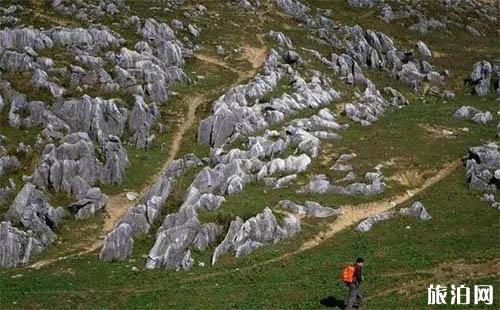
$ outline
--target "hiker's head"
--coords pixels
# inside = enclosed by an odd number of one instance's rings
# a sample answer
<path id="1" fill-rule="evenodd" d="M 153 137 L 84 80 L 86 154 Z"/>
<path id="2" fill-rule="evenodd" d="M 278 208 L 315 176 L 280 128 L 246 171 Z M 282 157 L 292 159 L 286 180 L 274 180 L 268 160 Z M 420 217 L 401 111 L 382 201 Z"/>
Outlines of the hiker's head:
<path id="1" fill-rule="evenodd" d="M 359 257 L 356 259 L 356 265 L 361 266 L 359 267 L 363 267 L 364 263 L 364 259 Z"/>

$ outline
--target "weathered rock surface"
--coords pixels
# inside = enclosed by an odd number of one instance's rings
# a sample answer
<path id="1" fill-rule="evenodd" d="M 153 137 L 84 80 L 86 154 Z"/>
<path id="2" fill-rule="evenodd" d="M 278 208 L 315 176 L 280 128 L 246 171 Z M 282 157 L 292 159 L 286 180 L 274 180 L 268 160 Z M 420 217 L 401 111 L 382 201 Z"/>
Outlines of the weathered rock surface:
<path id="1" fill-rule="evenodd" d="M 306 216 L 322 218 L 327 217 L 337 216 L 341 214 L 340 210 L 328 207 L 324 207 L 318 203 L 310 201 L 307 201 L 302 205 L 296 203 L 288 200 L 280 201 L 281 207 L 285 209 L 294 214 L 304 215 Z"/>
<path id="2" fill-rule="evenodd" d="M 170 195 L 177 178 L 181 176 L 187 169 L 197 166 L 201 162 L 193 155 L 187 155 L 182 158 L 175 160 L 169 165 L 158 179 L 144 195 L 140 200 L 138 204 L 128 210 L 127 214 L 120 221 L 116 228 L 107 235 L 101 250 L 101 260 L 125 260 L 130 254 L 130 248 L 133 243 L 133 238 L 135 235 L 147 233 L 162 209 L 165 207 L 167 199 Z M 210 201 L 204 204 L 213 207 L 217 204 L 222 203 L 215 197 L 206 197 L 203 199 Z M 200 236 L 196 244 L 202 248 L 202 240 L 207 240 Z M 211 234 L 205 231 L 206 236 L 212 236 Z"/>
<path id="3" fill-rule="evenodd" d="M 9 126 L 16 128 L 30 128 L 34 126 L 42 124 L 46 107 L 44 103 L 40 101 L 28 101 L 25 96 L 20 94 L 16 94 L 11 100 L 11 104 L 9 114 Z"/>
<path id="4" fill-rule="evenodd" d="M 29 263 L 35 255 L 39 254 L 42 250 L 54 241 L 56 237 L 54 232 L 65 213 L 62 208 L 53 208 L 47 201 L 46 197 L 30 183 L 26 183 L 17 195 L 5 217 L 10 221 L 0 223 L 0 266 L 5 267 L 14 267 L 23 264 Z M 26 232 L 12 226 L 11 222 L 17 223 L 26 229 Z"/>
<path id="5" fill-rule="evenodd" d="M 474 67 L 470 77 L 471 78 L 471 82 L 474 87 L 474 94 L 478 96 L 485 96 L 489 93 L 491 85 L 492 72 L 492 68 L 491 64 L 487 61 L 482 61 L 474 64 Z"/>
<path id="6" fill-rule="evenodd" d="M 43 246 L 38 239 L 34 237 L 29 233 L 27 233 L 12 226 L 11 222 L 3 221 L 0 224 L 0 267 L 9 268 L 27 264 L 32 261 L 34 256 L 42 252 Z"/>
<path id="7" fill-rule="evenodd" d="M 483 112 L 476 108 L 469 106 L 463 106 L 457 110 L 454 114 L 453 117 L 456 119 L 469 119 L 477 123 L 481 124 L 485 124 L 492 120 L 493 120 L 493 118 L 492 114 L 488 111 Z"/>
<path id="8" fill-rule="evenodd" d="M 132 227 L 126 223 L 121 223 L 118 227 L 105 236 L 104 245 L 99 255 L 100 260 L 105 261 L 123 261 L 127 259 L 132 254 L 133 246 L 133 239 L 130 237 L 132 233 Z"/>
<path id="9" fill-rule="evenodd" d="M 407 208 L 403 208 L 399 210 L 399 214 L 401 215 L 408 216 L 413 216 L 423 221 L 429 220 L 432 218 L 425 208 L 423 204 L 422 203 L 417 201 L 410 206 L 412 207 Z"/>
<path id="10" fill-rule="evenodd" d="M 1 157 L 0 158 L 0 177 L 2 177 L 10 172 L 11 172 L 19 168 L 21 164 L 19 160 L 18 160 L 16 156 L 3 156 Z"/>
<path id="11" fill-rule="evenodd" d="M 356 230 L 362 232 L 366 232 L 372 229 L 373 225 L 379 222 L 387 220 L 393 217 L 393 213 L 387 211 L 369 217 L 357 225 Z"/>
<path id="12" fill-rule="evenodd" d="M 498 145 L 494 143 L 490 143 L 482 146 L 473 147 L 469 149 L 469 155 L 465 162 L 466 173 L 467 181 L 471 189 L 477 189 L 481 190 L 494 191 L 500 189 L 500 153 Z"/>
<path id="13" fill-rule="evenodd" d="M 267 208 L 262 212 L 244 222 L 238 217 L 231 222 L 229 230 L 224 240 L 218 245 L 213 254 L 212 261 L 212 266 L 216 262 L 218 257 L 229 251 L 234 251 L 236 257 L 238 257 L 249 254 L 264 244 L 272 242 L 276 242 L 282 239 L 288 238 L 293 236 L 300 231 L 300 222 L 291 214 L 286 217 L 282 227 L 279 226 L 275 217 L 270 209 Z"/>
<path id="14" fill-rule="evenodd" d="M 93 143 L 86 133 L 78 132 L 69 135 L 61 139 L 59 147 L 54 144 L 46 144 L 40 163 L 29 180 L 36 185 L 46 189 L 51 188 L 58 191 L 74 194 L 81 192 L 82 190 L 78 188 L 79 183 L 74 180 L 78 177 L 91 186 L 100 181 L 104 183 L 120 182 L 123 177 L 124 170 L 128 163 L 127 157 L 121 146 L 120 140 L 117 137 L 109 136 L 103 141 L 103 148 L 106 161 L 103 165 L 95 156 Z"/>
<path id="15" fill-rule="evenodd" d="M 124 129 L 127 117 L 127 111 L 119 106 L 115 99 L 107 100 L 100 98 L 94 98 L 86 95 L 79 99 L 68 100 L 54 106 L 54 114 L 66 122 L 73 132 L 86 132 L 90 138 L 101 141 L 111 135 L 120 137 Z"/>
<path id="16" fill-rule="evenodd" d="M 299 192 L 309 193 L 324 194 L 330 193 L 353 196 L 356 195 L 364 195 L 369 196 L 383 193 L 385 189 L 385 183 L 384 183 L 381 175 L 377 173 L 367 173 L 365 177 L 370 183 L 353 183 L 346 186 L 333 185 L 326 177 L 325 175 L 317 175 L 312 177 L 309 183 L 304 186 Z"/>

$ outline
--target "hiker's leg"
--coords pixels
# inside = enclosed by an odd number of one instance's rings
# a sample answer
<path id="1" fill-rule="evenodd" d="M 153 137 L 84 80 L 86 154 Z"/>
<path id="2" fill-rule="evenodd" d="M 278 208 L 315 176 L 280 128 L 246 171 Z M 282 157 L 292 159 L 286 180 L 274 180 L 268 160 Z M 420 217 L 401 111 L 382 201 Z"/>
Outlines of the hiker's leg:
<path id="1" fill-rule="evenodd" d="M 345 284 L 346 291 L 346 295 L 344 301 L 344 305 L 347 306 L 349 300 L 351 295 L 351 290 L 349 285 Z"/>
<path id="2" fill-rule="evenodd" d="M 356 303 L 357 297 L 358 292 L 357 287 L 355 284 L 350 284 L 349 287 L 349 296 L 348 301 L 346 304 L 346 309 L 352 309 L 355 303 Z"/>
<path id="3" fill-rule="evenodd" d="M 356 305 L 357 303 L 358 308 L 362 308 L 361 307 L 363 303 L 363 293 L 361 287 L 358 286 L 356 290 L 357 292 L 356 297 L 357 295 Z"/>

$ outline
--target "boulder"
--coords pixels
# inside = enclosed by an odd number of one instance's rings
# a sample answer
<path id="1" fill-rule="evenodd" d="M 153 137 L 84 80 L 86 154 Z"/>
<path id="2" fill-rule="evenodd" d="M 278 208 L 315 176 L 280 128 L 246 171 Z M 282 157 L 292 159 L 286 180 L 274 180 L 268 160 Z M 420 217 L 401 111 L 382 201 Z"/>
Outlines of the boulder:
<path id="1" fill-rule="evenodd" d="M 0 224 L 0 267 L 7 268 L 15 267 L 19 265 L 23 265 L 29 263 L 33 258 L 35 256 L 41 252 L 44 246 L 30 233 L 25 232 L 15 227 L 13 227 L 11 223 L 7 221 L 2 221 Z"/>
<path id="2" fill-rule="evenodd" d="M 133 247 L 132 230 L 131 226 L 126 223 L 120 223 L 114 230 L 107 234 L 104 240 L 102 249 L 99 255 L 100 260 L 105 261 L 123 261 L 127 259 L 132 253 Z"/>
<path id="3" fill-rule="evenodd" d="M 432 57 L 432 53 L 431 52 L 425 43 L 421 41 L 418 41 L 417 44 L 417 48 L 419 52 L 420 55 L 425 58 L 430 58 Z"/>
<path id="4" fill-rule="evenodd" d="M 471 189 L 486 190 L 490 190 L 494 191 L 500 189 L 500 153 L 498 145 L 494 143 L 484 145 L 470 148 L 468 157 L 465 161 L 466 175 L 467 181 Z"/>
<path id="5" fill-rule="evenodd" d="M 92 140 L 101 141 L 111 135 L 120 137 L 123 132 L 127 118 L 127 113 L 126 109 L 120 108 L 115 99 L 106 100 L 98 97 L 95 98 L 85 95 L 78 99 L 67 100 L 56 104 L 53 109 L 55 115 L 66 122 L 73 132 L 86 132 Z"/>
<path id="6" fill-rule="evenodd" d="M 37 190 L 34 185 L 28 182 L 24 186 L 17 195 L 6 216 L 11 222 L 19 223 L 28 230 L 32 230 L 36 239 L 45 247 L 54 241 L 56 237 L 54 232 L 57 228 L 64 214 L 64 210 L 61 208 L 55 208 L 50 205 L 43 193 Z"/>
<path id="7" fill-rule="evenodd" d="M 478 96 L 485 96 L 489 93 L 491 85 L 492 72 L 492 68 L 491 64 L 487 61 L 481 61 L 474 64 L 474 67 L 470 77 L 472 85 L 474 86 L 474 94 Z"/>
<path id="8" fill-rule="evenodd" d="M 91 188 L 84 194 L 80 196 L 78 201 L 71 203 L 68 207 L 71 211 L 75 213 L 75 218 L 80 220 L 82 219 L 86 219 L 105 207 L 107 203 L 107 196 L 101 192 L 100 188 Z"/>
<path id="9" fill-rule="evenodd" d="M 46 106 L 44 102 L 38 101 L 28 101 L 25 95 L 19 94 L 15 94 L 11 101 L 10 111 L 8 116 L 9 120 L 9 126 L 16 128 L 30 128 L 42 124 L 46 113 Z"/>
<path id="10" fill-rule="evenodd" d="M 406 216 L 413 216 L 423 221 L 429 220 L 432 218 L 427 211 L 422 203 L 417 201 L 410 206 L 412 207 L 407 208 L 403 208 L 399 210 L 399 214 Z"/>
<path id="11" fill-rule="evenodd" d="M 293 49 L 293 45 L 291 39 L 287 36 L 281 32 L 272 30 L 268 33 L 268 37 L 274 40 L 279 45 L 288 49 Z"/>
<path id="12" fill-rule="evenodd" d="M 366 232 L 372 229 L 373 225 L 379 222 L 384 221 L 389 219 L 394 216 L 391 212 L 387 211 L 385 212 L 380 213 L 371 216 L 359 223 L 357 227 L 356 226 L 356 230 L 362 232 Z"/>
<path id="13" fill-rule="evenodd" d="M 18 160 L 16 156 L 3 156 L 1 157 L 0 158 L 0 178 L 7 174 L 20 168 L 21 164 L 19 160 Z"/>
<path id="14" fill-rule="evenodd" d="M 323 207 L 318 203 L 310 201 L 307 201 L 302 205 L 296 203 L 288 200 L 284 200 L 280 202 L 281 207 L 295 214 L 303 215 L 311 217 L 323 218 L 328 217 L 337 216 L 341 214 L 340 210 L 328 207 Z"/>
<path id="15" fill-rule="evenodd" d="M 282 226 L 280 226 L 270 208 L 265 208 L 262 212 L 244 222 L 238 217 L 231 222 L 230 226 L 225 238 L 216 248 L 212 257 L 212 266 L 216 262 L 218 257 L 229 251 L 234 251 L 237 258 L 238 257 L 249 254 L 266 243 L 277 242 L 286 238 L 292 237 L 300 231 L 300 223 L 294 215 L 290 214 L 283 220 Z"/>
<path id="16" fill-rule="evenodd" d="M 488 111 L 483 112 L 476 108 L 469 106 L 463 106 L 457 110 L 454 114 L 453 117 L 458 120 L 467 119 L 474 121 L 476 123 L 481 124 L 485 124 L 492 120 L 493 120 L 493 118 L 492 114 Z"/>

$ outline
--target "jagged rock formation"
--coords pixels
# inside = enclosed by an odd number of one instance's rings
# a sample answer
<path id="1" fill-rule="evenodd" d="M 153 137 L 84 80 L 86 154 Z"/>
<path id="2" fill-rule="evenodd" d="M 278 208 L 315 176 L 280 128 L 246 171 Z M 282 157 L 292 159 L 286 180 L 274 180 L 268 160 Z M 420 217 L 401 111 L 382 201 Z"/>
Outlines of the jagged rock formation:
<path id="1" fill-rule="evenodd" d="M 393 215 L 391 212 L 387 211 L 369 217 L 357 225 L 356 230 L 362 232 L 366 232 L 372 229 L 373 225 L 379 222 L 384 221 L 390 219 Z"/>
<path id="2" fill-rule="evenodd" d="M 327 217 L 337 216 L 341 214 L 340 210 L 328 207 L 322 207 L 319 203 L 310 201 L 305 201 L 304 206 L 288 200 L 280 201 L 281 207 L 285 209 L 294 214 L 302 215 L 306 216 L 322 218 Z"/>
<path id="3" fill-rule="evenodd" d="M 9 172 L 13 171 L 19 168 L 21 164 L 20 163 L 16 156 L 3 156 L 1 157 L 0 158 L 0 177 L 4 176 L 5 175 Z"/>
<path id="4" fill-rule="evenodd" d="M 372 172 L 366 174 L 365 177 L 369 183 L 353 183 L 346 186 L 335 185 L 330 182 L 325 175 L 317 175 L 312 177 L 308 184 L 305 185 L 300 191 L 306 193 L 327 194 L 336 194 L 353 196 L 356 195 L 364 195 L 369 196 L 383 193 L 385 189 L 385 184 L 383 181 L 383 177 L 380 173 Z"/>
<path id="5" fill-rule="evenodd" d="M 184 158 L 175 160 L 169 165 L 151 188 L 143 196 L 137 205 L 129 209 L 126 215 L 117 225 L 115 229 L 106 236 L 100 255 L 100 259 L 105 261 L 124 260 L 131 254 L 133 243 L 133 236 L 147 233 L 157 217 L 159 213 L 165 206 L 166 202 L 172 191 L 176 181 L 187 169 L 197 166 L 200 163 L 198 158 L 193 155 L 186 155 Z"/>
<path id="6" fill-rule="evenodd" d="M 295 0 L 275 0 L 276 4 L 289 14 L 304 22 L 312 33 L 316 35 L 319 39 L 336 48 L 346 49 L 347 53 L 340 55 L 332 54 L 331 60 L 323 57 L 316 52 L 316 57 L 342 75 L 347 83 L 360 83 L 370 87 L 371 83 L 363 76 L 362 68 L 371 68 L 384 71 L 398 80 L 409 85 L 416 92 L 420 92 L 424 82 L 429 83 L 436 88 L 440 87 L 444 80 L 444 75 L 433 70 L 431 66 L 424 60 L 420 61 L 410 54 L 398 50 L 394 45 L 392 39 L 382 33 L 363 29 L 358 25 L 352 27 L 348 26 L 337 26 L 335 22 L 325 15 L 314 17 L 307 14 L 311 9 Z M 425 44 L 419 43 L 419 49 L 426 58 L 430 53 Z M 368 3 L 364 1 L 353 1 L 354 5 Z M 338 37 L 348 38 L 342 40 Z"/>
<path id="7" fill-rule="evenodd" d="M 0 224 L 0 267 L 15 267 L 19 265 L 24 265 L 32 261 L 33 257 L 41 252 L 43 247 L 39 240 L 33 237 L 32 234 L 25 232 L 12 226 L 11 222 L 3 221 Z"/>
<path id="8" fill-rule="evenodd" d="M 290 95 L 285 94 L 280 98 L 273 99 L 268 103 L 255 103 L 256 100 L 262 97 L 276 87 L 283 74 L 279 68 L 280 56 L 273 50 L 269 55 L 262 71 L 264 75 L 259 75 L 248 84 L 237 86 L 229 91 L 215 102 L 213 106 L 213 114 L 202 122 L 199 128 L 198 137 L 199 142 L 211 146 L 218 147 L 240 135 L 248 135 L 267 128 L 271 125 L 282 121 L 285 116 L 296 113 L 300 110 L 307 108 L 321 107 L 338 99 L 339 95 L 329 87 L 327 81 L 317 74 L 312 78 L 310 83 L 306 83 L 299 75 L 293 74 L 294 81 L 293 85 L 295 92 Z"/>
<path id="9" fill-rule="evenodd" d="M 132 228 L 129 224 L 125 223 L 121 223 L 111 232 L 107 234 L 104 240 L 104 245 L 100 253 L 99 258 L 103 261 L 123 261 L 127 259 L 132 253 L 133 247 Z"/>
<path id="10" fill-rule="evenodd" d="M 463 106 L 457 110 L 454 114 L 453 117 L 456 119 L 468 119 L 473 121 L 476 123 L 481 124 L 485 124 L 493 120 L 493 118 L 492 114 L 488 111 L 482 112 L 478 109 L 470 106 Z"/>
<path id="11" fill-rule="evenodd" d="M 59 147 L 53 144 L 46 145 L 40 163 L 29 180 L 36 185 L 46 189 L 52 188 L 52 189 L 72 194 L 77 196 L 84 191 L 81 188 L 81 180 L 85 181 L 89 185 L 93 185 L 99 181 L 106 183 L 120 182 L 123 177 L 124 170 L 128 163 L 128 159 L 121 145 L 119 138 L 112 136 L 108 136 L 103 142 L 104 155 L 106 159 L 106 163 L 101 163 L 97 158 L 94 152 L 94 145 L 86 133 L 78 132 L 69 135 L 61 139 Z"/>
<path id="12" fill-rule="evenodd" d="M 258 214 L 244 222 L 238 217 L 231 222 L 229 230 L 224 240 L 218 245 L 213 254 L 212 261 L 212 266 L 216 261 L 219 256 L 229 251 L 234 251 L 236 257 L 238 257 L 249 254 L 266 243 L 273 242 L 277 242 L 282 239 L 291 237 L 300 231 L 300 222 L 292 215 L 288 215 L 283 221 L 283 227 L 279 226 L 275 217 L 270 208 L 265 208 L 263 212 Z"/>
<path id="13" fill-rule="evenodd" d="M 133 27 L 136 34 L 146 41 L 128 42 L 117 33 L 102 25 L 98 26 L 90 24 L 87 28 L 59 26 L 43 30 L 21 26 L 11 29 L 7 28 L 0 31 L 0 68 L 7 73 L 20 70 L 30 74 L 28 80 L 32 87 L 42 92 L 47 92 L 49 96 L 43 100 L 29 100 L 27 95 L 19 92 L 0 74 L 1 110 L 8 109 L 8 119 L 10 127 L 23 128 L 44 127 L 37 144 L 44 149 L 40 163 L 29 180 L 41 188 L 69 193 L 76 200 L 68 207 L 80 218 L 84 218 L 105 206 L 106 198 L 98 188 L 90 188 L 97 183 L 119 183 L 123 180 L 128 162 L 126 151 L 122 146 L 120 138 L 126 129 L 130 130 L 132 144 L 139 148 L 151 147 L 156 134 L 151 133 L 158 114 L 156 105 L 165 103 L 169 97 L 169 88 L 173 82 L 189 80 L 183 71 L 184 59 L 193 52 L 178 41 L 174 32 L 169 26 L 153 19 L 142 20 L 136 16 L 122 22 Z M 107 6 L 79 3 L 70 6 L 66 1 L 53 1 L 53 8 L 62 15 L 76 15 L 77 19 L 88 20 L 89 15 L 99 18 L 98 10 L 106 9 L 101 14 L 114 14 L 127 8 L 120 4 Z M 120 94 L 135 95 L 135 107 L 129 112 L 121 98 L 106 98 Z M 60 57 L 54 59 L 40 55 L 51 49 L 64 49 L 63 56 L 69 59 L 61 63 Z M 86 93 L 99 90 L 103 97 L 94 97 Z M 128 47 L 133 46 L 133 51 L 124 46 L 126 42 Z"/>
<path id="14" fill-rule="evenodd" d="M 383 212 L 370 216 L 366 219 L 359 223 L 356 228 L 357 231 L 364 232 L 371 230 L 376 223 L 390 219 L 397 215 L 408 216 L 412 216 L 416 218 L 421 221 L 426 221 L 432 218 L 425 208 L 423 204 L 417 201 L 407 208 L 400 209 L 397 213 L 392 211 L 387 211 Z"/>
<path id="15" fill-rule="evenodd" d="M 487 61 L 482 61 L 474 64 L 474 67 L 470 77 L 471 83 L 474 87 L 474 94 L 478 96 L 486 96 L 489 92 L 492 85 L 492 68 L 491 64 Z"/>
<path id="16" fill-rule="evenodd" d="M 5 267 L 13 267 L 30 262 L 33 257 L 41 252 L 46 247 L 54 241 L 56 237 L 54 232 L 65 213 L 63 208 L 55 208 L 50 205 L 43 193 L 37 190 L 34 185 L 30 183 L 26 183 L 16 197 L 9 210 L 6 215 L 8 222 L 1 222 L 0 227 L 0 266 Z M 27 233 L 17 228 L 13 227 L 11 223 L 15 223 L 25 228 Z"/>
<path id="17" fill-rule="evenodd" d="M 399 214 L 405 216 L 412 216 L 422 221 L 430 220 L 432 218 L 425 208 L 423 204 L 422 203 L 417 201 L 417 202 L 413 203 L 411 207 L 407 208 L 403 208 L 399 210 Z"/>
<path id="18" fill-rule="evenodd" d="M 466 174 L 467 180 L 471 189 L 475 189 L 489 191 L 497 191 L 500 187 L 500 153 L 498 145 L 493 143 L 470 148 L 468 157 L 465 161 Z"/>

